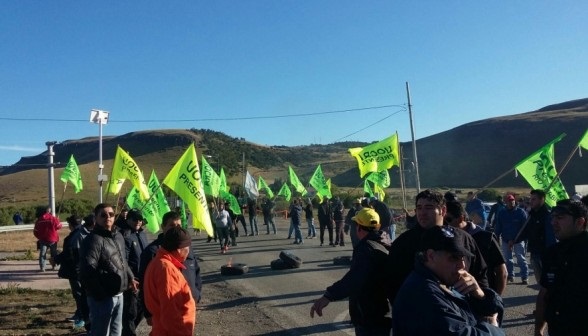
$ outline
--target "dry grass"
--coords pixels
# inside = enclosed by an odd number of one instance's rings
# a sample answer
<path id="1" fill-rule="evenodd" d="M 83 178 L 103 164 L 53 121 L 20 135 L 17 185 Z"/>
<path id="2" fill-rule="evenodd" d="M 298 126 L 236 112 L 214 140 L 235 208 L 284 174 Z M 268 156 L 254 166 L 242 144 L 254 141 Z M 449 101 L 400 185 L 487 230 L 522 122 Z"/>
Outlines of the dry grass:
<path id="1" fill-rule="evenodd" d="M 37 240 L 34 236 L 31 230 L 26 231 L 6 232 L 0 233 L 0 252 L 9 253 L 14 253 L 21 252 L 25 253 L 28 251 L 36 251 L 36 242 Z M 62 242 L 69 232 L 68 228 L 64 228 L 59 231 L 60 239 L 59 247 L 61 247 Z"/>

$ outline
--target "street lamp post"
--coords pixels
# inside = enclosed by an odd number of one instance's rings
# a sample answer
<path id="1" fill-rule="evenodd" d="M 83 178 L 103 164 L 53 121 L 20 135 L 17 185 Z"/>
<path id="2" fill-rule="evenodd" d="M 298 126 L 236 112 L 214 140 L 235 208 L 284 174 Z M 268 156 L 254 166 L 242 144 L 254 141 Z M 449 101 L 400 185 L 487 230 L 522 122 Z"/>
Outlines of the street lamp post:
<path id="1" fill-rule="evenodd" d="M 99 189 L 99 203 L 102 203 L 103 199 L 103 182 L 108 180 L 108 177 L 105 175 L 103 175 L 103 167 L 104 169 L 102 154 L 102 127 L 107 124 L 109 116 L 109 112 L 101 110 L 93 109 L 92 108 L 90 116 L 90 122 L 94 123 L 99 125 L 99 167 L 98 165 L 99 171 L 98 175 Z"/>
<path id="2" fill-rule="evenodd" d="M 48 192 L 49 204 L 48 204 L 51 209 L 53 215 L 55 215 L 55 196 L 54 173 L 54 157 L 53 146 L 58 143 L 55 141 L 49 141 L 45 143 L 47 147 L 48 165 L 48 184 L 49 188 Z"/>

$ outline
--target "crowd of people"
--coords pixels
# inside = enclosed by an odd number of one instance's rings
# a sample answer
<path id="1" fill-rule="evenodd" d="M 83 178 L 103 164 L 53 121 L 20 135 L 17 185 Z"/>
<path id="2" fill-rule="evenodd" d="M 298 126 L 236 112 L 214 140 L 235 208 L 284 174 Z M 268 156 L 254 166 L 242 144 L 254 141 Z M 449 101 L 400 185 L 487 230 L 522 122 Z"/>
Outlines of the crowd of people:
<path id="1" fill-rule="evenodd" d="M 325 199 L 317 206 L 318 236 L 322 247 L 328 238 L 329 246 L 345 246 L 347 239 L 353 247 L 351 266 L 343 278 L 329 286 L 311 307 L 310 316 L 321 315 L 331 301 L 349 299 L 349 311 L 356 335 L 413 335 L 505 335 L 501 325 L 505 308 L 501 298 L 507 285 L 519 277 L 521 284 L 528 284 L 531 271 L 539 285 L 535 312 L 535 335 L 544 335 L 547 328 L 550 335 L 588 335 L 588 325 L 581 321 L 588 311 L 588 291 L 584 283 L 588 280 L 588 230 L 588 198 L 560 200 L 551 210 L 546 203 L 546 192 L 537 189 L 530 192 L 524 209 L 512 193 L 502 196 L 488 216 L 479 214 L 480 202 L 474 193 L 469 194 L 463 205 L 454 194 L 425 190 L 416 195 L 414 217 L 406 217 L 407 230 L 395 238 L 395 214 L 383 201 L 368 197 L 356 199 L 347 210 L 339 198 Z M 134 335 L 142 320 L 152 327 L 153 335 L 167 335 L 170 327 L 187 335 L 193 332 L 196 322 L 196 304 L 200 301 L 202 284 L 199 266 L 192 247 L 190 233 L 181 227 L 181 214 L 171 211 L 164 215 L 161 226 L 163 232 L 150 244 L 144 232 L 145 220 L 139 210 L 123 211 L 115 217 L 113 206 L 104 203 L 96 206 L 92 214 L 83 218 L 72 216 L 67 219 L 70 234 L 64 240 L 62 253 L 57 253 L 58 231 L 62 226 L 49 209 L 37 220 L 34 231 L 39 243 L 39 268 L 45 272 L 47 250 L 51 253 L 50 263 L 60 265 L 58 275 L 69 280 L 77 310 L 72 317 L 75 326 L 91 330 L 91 335 Z M 226 203 L 211 203 L 209 207 L 215 234 L 208 239 L 217 241 L 223 254 L 237 244 L 239 220 L 246 235 L 258 235 L 257 210 L 261 210 L 267 234 L 276 234 L 274 202 L 269 199 L 249 200 L 246 207 L 252 210 L 236 215 Z M 312 201 L 294 197 L 287 211 L 289 222 L 288 238 L 298 245 L 317 236 Z M 519 274 L 515 273 L 513 258 L 517 259 Z M 427 323 L 414 319 L 417 315 L 426 317 Z M 303 215 L 307 225 L 307 233 L 303 234 Z M 249 232 L 245 218 L 246 212 L 249 218 Z"/>

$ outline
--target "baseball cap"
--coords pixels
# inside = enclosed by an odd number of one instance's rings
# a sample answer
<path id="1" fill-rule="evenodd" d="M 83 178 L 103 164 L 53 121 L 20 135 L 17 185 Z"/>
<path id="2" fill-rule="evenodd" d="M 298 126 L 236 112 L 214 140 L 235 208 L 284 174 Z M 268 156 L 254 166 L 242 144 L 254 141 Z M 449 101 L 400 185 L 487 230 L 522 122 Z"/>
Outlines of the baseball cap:
<path id="1" fill-rule="evenodd" d="M 435 226 L 425 231 L 421 239 L 421 251 L 424 251 L 428 249 L 432 249 L 436 251 L 445 251 L 453 254 L 463 256 L 472 257 L 475 255 L 467 250 L 464 245 L 464 239 L 463 232 L 460 230 L 450 226 L 445 225 L 443 226 Z"/>
<path id="2" fill-rule="evenodd" d="M 354 201 L 354 204 L 361 204 L 361 199 L 357 198 L 359 199 L 355 199 Z"/>
<path id="3" fill-rule="evenodd" d="M 351 219 L 360 225 L 368 228 L 372 228 L 379 229 L 380 225 L 380 217 L 374 209 L 370 208 L 364 208 L 356 213 L 356 215 Z"/>
<path id="4" fill-rule="evenodd" d="M 587 210 L 583 203 L 569 199 L 567 200 L 561 200 L 557 202 L 556 206 L 552 208 L 551 215 L 569 215 L 574 218 L 587 217 Z"/>
<path id="5" fill-rule="evenodd" d="M 127 215 L 127 219 L 134 220 L 132 221 L 144 220 L 144 219 L 140 210 L 136 209 L 133 209 L 129 211 Z"/>
<path id="6" fill-rule="evenodd" d="M 515 197 L 511 194 L 510 194 L 506 196 L 506 199 L 510 201 L 515 200 Z"/>

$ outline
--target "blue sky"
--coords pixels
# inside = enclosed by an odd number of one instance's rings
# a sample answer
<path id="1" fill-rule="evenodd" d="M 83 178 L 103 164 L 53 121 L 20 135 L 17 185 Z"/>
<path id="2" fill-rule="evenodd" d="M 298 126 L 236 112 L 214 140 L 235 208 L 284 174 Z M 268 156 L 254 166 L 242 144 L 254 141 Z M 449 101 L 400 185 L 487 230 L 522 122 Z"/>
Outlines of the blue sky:
<path id="1" fill-rule="evenodd" d="M 519 1 L 511 2 L 451 1 L 155 1 L 0 1 L 0 166 L 16 163 L 21 156 L 35 155 L 46 149 L 45 141 L 62 141 L 98 135 L 98 127 L 88 121 L 92 107 L 110 112 L 110 123 L 103 128 L 104 135 L 121 135 L 132 131 L 167 128 L 207 128 L 259 144 L 288 146 L 358 140 L 369 141 L 380 140 L 398 131 L 401 142 L 411 140 L 405 83 L 410 82 L 416 139 L 422 138 L 477 120 L 534 110 L 550 104 L 587 97 L 588 21 L 588 1 Z M 334 113 L 323 113 L 381 106 L 389 107 Z"/>

